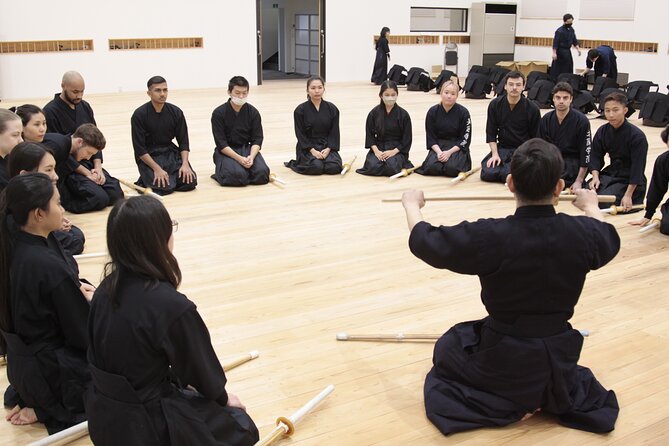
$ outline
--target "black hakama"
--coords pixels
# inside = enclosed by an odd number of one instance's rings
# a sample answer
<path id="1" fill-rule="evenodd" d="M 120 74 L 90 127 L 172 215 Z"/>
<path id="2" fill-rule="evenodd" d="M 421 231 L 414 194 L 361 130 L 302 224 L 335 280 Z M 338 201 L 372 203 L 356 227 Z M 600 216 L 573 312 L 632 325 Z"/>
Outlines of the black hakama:
<path id="1" fill-rule="evenodd" d="M 577 110 L 571 109 L 560 124 L 555 110 L 549 112 L 541 118 L 539 136 L 546 141 L 556 145 L 562 154 L 565 164 L 562 177 L 565 181 L 566 187 L 570 187 L 576 179 L 579 171 L 582 167 L 587 168 L 589 162 L 591 149 L 591 138 L 590 123 L 586 116 Z"/>
<path id="2" fill-rule="evenodd" d="M 10 384 L 18 394 L 20 406 L 33 408 L 38 418 L 51 434 L 85 420 L 83 394 L 90 379 L 86 356 L 88 343 L 86 333 L 89 305 L 79 290 L 80 283 L 73 268 L 65 259 L 65 255 L 59 248 L 57 253 L 50 244 L 56 240 L 49 240 L 17 230 L 10 269 L 10 304 L 13 332 L 4 334 L 8 347 L 7 373 Z"/>
<path id="3" fill-rule="evenodd" d="M 294 115 L 295 132 L 297 137 L 296 152 L 296 159 L 283 164 L 297 173 L 307 175 L 316 175 L 327 174 L 331 175 L 340 174 L 342 169 L 342 161 L 339 152 L 340 141 L 339 114 L 338 108 L 332 103 L 322 100 L 318 110 L 310 99 L 295 108 Z M 327 148 L 331 149 L 330 154 L 323 160 L 315 158 L 310 152 L 312 148 L 319 151 Z"/>
<path id="4" fill-rule="evenodd" d="M 520 100 L 512 110 L 506 95 L 495 98 L 491 101 L 488 107 L 486 129 L 486 143 L 497 142 L 498 154 L 501 160 L 500 164 L 490 168 L 485 165 L 492 156 L 492 151 L 482 160 L 481 179 L 484 181 L 505 183 L 506 177 L 510 171 L 510 161 L 515 149 L 523 143 L 539 135 L 540 111 L 534 103 L 521 95 Z"/>
<path id="5" fill-rule="evenodd" d="M 229 147 L 243 158 L 249 156 L 253 145 L 261 146 L 263 141 L 263 133 L 261 117 L 257 109 L 248 103 L 243 105 L 239 112 L 235 112 L 229 101 L 214 110 L 211 119 L 212 130 L 216 146 L 214 152 L 213 158 L 215 165 L 215 172 L 211 177 L 223 186 L 233 186 L 260 185 L 269 183 L 269 169 L 260 152 L 256 155 L 252 166 L 247 169 L 231 157 L 221 153 L 222 149 Z"/>
<path id="6" fill-rule="evenodd" d="M 366 130 L 365 147 L 369 149 L 363 167 L 355 171 L 360 174 L 374 176 L 391 176 L 398 173 L 404 168 L 412 168 L 413 164 L 408 159 L 412 141 L 412 129 L 410 116 L 407 111 L 395 104 L 390 112 L 386 112 L 385 105 L 377 105 L 368 115 L 366 123 Z M 380 161 L 375 155 L 371 148 L 374 144 L 382 152 L 397 148 L 400 152 L 384 161 Z"/>
<path id="7" fill-rule="evenodd" d="M 669 187 L 669 151 L 663 153 L 656 158 L 646 200 L 646 205 L 645 218 L 652 219 L 655 212 L 666 192 Z M 660 232 L 669 236 L 669 198 L 661 207 L 661 217 Z"/>
<path id="8" fill-rule="evenodd" d="M 112 303 L 103 282 L 96 292 L 92 303 L 89 327 L 89 356 L 93 377 L 93 384 L 85 399 L 91 438 L 96 445 L 117 445 L 127 443 L 153 445 L 253 445 L 258 439 L 258 430 L 249 415 L 241 409 L 227 406 L 226 377 L 213 349 L 209 333 L 194 304 L 165 281 L 147 287 L 146 280 L 130 272 L 121 271 L 116 303 Z"/>
<path id="9" fill-rule="evenodd" d="M 43 143 L 54 151 L 54 155 L 56 162 L 56 170 L 59 177 L 58 184 L 62 205 L 67 211 L 75 213 L 85 213 L 100 210 L 112 205 L 119 199 L 123 197 L 123 193 L 117 180 L 109 175 L 107 171 L 103 169 L 106 180 L 103 185 L 99 185 L 86 177 L 76 172 L 79 164 L 70 153 L 72 142 L 71 137 L 55 133 L 47 133 L 44 138 Z M 92 168 L 92 164 L 87 165 Z"/>
<path id="10" fill-rule="evenodd" d="M 194 190 L 197 185 L 197 177 L 194 171 L 194 178 L 192 183 L 186 183 L 179 176 L 179 170 L 182 166 L 181 151 L 190 151 L 187 124 L 183 113 L 179 107 L 169 103 L 165 103 L 160 113 L 156 112 L 150 101 L 136 109 L 131 118 L 131 128 L 133 147 L 140 177 L 136 183 L 143 187 L 150 187 L 155 192 L 161 195 L 169 194 L 175 191 L 181 192 Z M 160 187 L 153 183 L 155 176 L 153 170 L 139 158 L 147 153 L 168 174 L 169 184 L 165 187 Z M 172 142 L 176 138 L 178 146 Z"/>
<path id="11" fill-rule="evenodd" d="M 427 112 L 425 121 L 426 133 L 426 141 L 428 154 L 421 167 L 415 171 L 423 175 L 429 175 L 455 177 L 461 172 L 469 171 L 471 167 L 470 145 L 471 141 L 471 120 L 469 111 L 463 106 L 457 103 L 447 112 L 441 104 L 434 105 Z M 461 149 L 452 154 L 445 163 L 438 160 L 437 154 L 432 149 L 433 145 L 438 145 L 443 152 L 457 146 Z"/>
<path id="12" fill-rule="evenodd" d="M 503 426 L 519 421 L 524 415 L 540 410 L 556 416 L 562 425 L 592 432 L 608 432 L 613 429 L 619 410 L 615 394 L 601 386 L 590 370 L 577 364 L 583 341 L 582 335 L 568 324 L 580 296 L 587 272 L 605 265 L 618 253 L 620 240 L 613 226 L 588 217 L 575 217 L 555 213 L 553 206 L 528 206 L 517 209 L 515 215 L 500 219 L 484 219 L 448 227 L 435 227 L 421 221 L 412 230 L 408 246 L 414 254 L 430 265 L 464 274 L 478 275 L 481 283 L 481 298 L 489 316 L 481 320 L 457 324 L 445 333 L 435 344 L 433 367 L 426 377 L 424 392 L 427 417 L 446 435 L 480 427 Z"/>
<path id="13" fill-rule="evenodd" d="M 598 129 L 593 139 L 589 170 L 599 172 L 600 185 L 597 191 L 598 195 L 616 195 L 616 205 L 619 205 L 629 184 L 637 184 L 632 196 L 633 204 L 642 204 L 646 189 L 646 178 L 644 173 L 648 149 L 648 144 L 645 134 L 637 127 L 625 119 L 624 123 L 616 130 L 609 122 Z M 604 168 L 604 157 L 608 152 L 610 159 L 610 164 Z M 605 208 L 611 205 L 607 203 L 600 203 L 600 207 Z"/>
<path id="14" fill-rule="evenodd" d="M 557 55 L 557 59 L 553 61 L 550 70 L 550 74 L 553 81 L 556 81 L 559 75 L 565 73 L 573 74 L 573 59 L 571 51 L 571 46 L 578 46 L 579 42 L 572 27 L 567 27 L 563 25 L 556 30 L 553 42 L 553 50 L 555 50 Z"/>
<path id="15" fill-rule="evenodd" d="M 389 44 L 387 38 L 383 37 L 380 37 L 375 46 L 375 58 L 371 81 L 377 85 L 381 85 L 388 78 L 387 74 L 388 70 L 388 60 L 390 56 Z"/>

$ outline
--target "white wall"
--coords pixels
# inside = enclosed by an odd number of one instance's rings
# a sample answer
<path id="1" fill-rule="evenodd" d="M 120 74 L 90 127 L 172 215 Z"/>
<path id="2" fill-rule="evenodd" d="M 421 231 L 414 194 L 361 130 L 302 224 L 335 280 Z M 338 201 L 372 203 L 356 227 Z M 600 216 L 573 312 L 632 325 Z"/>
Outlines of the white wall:
<path id="1" fill-rule="evenodd" d="M 635 21 L 579 20 L 580 0 L 568 0 L 566 13 L 571 13 L 574 17 L 574 28 L 579 39 L 651 42 L 659 43 L 658 53 L 636 53 L 616 51 L 619 72 L 630 73 L 629 80 L 652 80 L 660 85 L 660 91 L 666 93 L 666 86 L 669 82 L 669 66 L 667 22 L 669 15 L 669 3 L 665 0 L 636 0 Z M 555 20 L 523 19 L 519 17 L 517 24 L 517 35 L 524 36 L 553 37 L 555 29 L 562 25 L 562 18 Z M 523 46 L 516 45 L 516 60 L 540 60 L 551 61 L 551 48 Z M 585 68 L 585 51 L 580 58 L 573 49 L 574 64 L 575 68 Z M 524 0 L 518 0 L 519 5 Z"/>
<path id="2" fill-rule="evenodd" d="M 262 58 L 263 62 L 276 53 L 279 48 L 279 40 L 278 36 L 279 24 L 278 22 L 279 18 L 279 9 L 270 7 L 265 9 L 264 4 L 261 12 L 262 24 Z"/>
<path id="3" fill-rule="evenodd" d="M 394 0 L 390 3 L 386 0 L 328 0 L 326 4 L 326 73 L 328 81 L 370 80 L 375 54 L 372 36 L 378 35 L 383 26 L 389 26 L 391 34 L 402 35 L 412 34 L 418 36 L 422 34 L 410 32 L 410 6 L 469 8 L 472 0 Z M 421 67 L 429 71 L 432 65 L 442 64 L 444 56 L 444 45 L 398 45 L 390 44 L 391 58 L 389 68 L 394 64 L 404 65 L 407 69 L 414 66 Z M 458 44 L 459 64 L 458 73 L 464 77 L 468 70 L 468 61 L 469 45 Z M 441 35 L 446 33 L 422 33 L 424 35 Z M 448 33 L 453 34 L 469 35 L 465 33 Z"/>
<path id="4" fill-rule="evenodd" d="M 158 3 L 127 0 L 93 3 L 74 0 L 33 0 L 30 4 L 30 13 L 26 15 L 25 5 L 12 1 L 11 9 L 4 0 L 0 17 L 0 41 L 70 39 L 83 38 L 94 39 L 94 52 L 20 54 L 0 55 L 0 96 L 4 99 L 48 96 L 59 91 L 62 74 L 68 70 L 80 70 L 86 81 L 86 93 L 94 93 L 145 90 L 147 78 L 158 74 L 167 78 L 170 89 L 225 87 L 229 78 L 239 73 L 255 83 L 257 70 L 255 31 L 256 27 L 255 2 L 251 0 L 235 3 L 234 8 L 227 2 L 164 0 Z M 182 37 L 204 37 L 204 47 L 200 49 L 109 51 L 107 44 L 108 38 L 155 37 Z"/>

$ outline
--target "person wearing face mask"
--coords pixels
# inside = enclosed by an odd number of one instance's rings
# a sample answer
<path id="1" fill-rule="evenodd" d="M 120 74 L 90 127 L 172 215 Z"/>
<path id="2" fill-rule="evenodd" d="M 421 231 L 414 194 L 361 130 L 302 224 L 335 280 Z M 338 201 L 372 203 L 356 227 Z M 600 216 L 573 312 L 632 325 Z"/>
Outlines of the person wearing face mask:
<path id="1" fill-rule="evenodd" d="M 162 76 L 154 76 L 148 80 L 147 85 L 150 101 L 136 109 L 131 118 L 131 130 L 133 147 L 140 177 L 135 184 L 144 187 L 151 187 L 153 191 L 161 195 L 171 194 L 175 191 L 183 192 L 194 190 L 197 185 L 197 176 L 189 162 L 189 141 L 187 124 L 183 112 L 179 107 L 167 102 L 168 92 L 167 82 Z M 178 146 L 172 142 L 176 138 Z"/>
<path id="2" fill-rule="evenodd" d="M 411 119 L 407 111 L 396 104 L 398 94 L 397 83 L 387 80 L 381 84 L 379 95 L 381 99 L 380 104 L 373 108 L 368 115 L 366 123 L 366 133 L 365 146 L 369 150 L 363 167 L 355 171 L 360 174 L 374 176 L 391 176 L 398 173 L 404 168 L 414 167 L 408 158 L 412 142 L 412 132 Z"/>
<path id="3" fill-rule="evenodd" d="M 7 158 L 14 147 L 23 141 L 22 136 L 22 123 L 20 117 L 11 111 L 4 109 L 0 109 L 0 190 L 5 188 L 9 180 L 9 176 L 7 170 Z"/>
<path id="4" fill-rule="evenodd" d="M 505 183 L 510 167 L 511 158 L 516 148 L 526 141 L 538 136 L 541 116 L 539 108 L 522 94 L 525 83 L 525 78 L 523 74 L 517 71 L 512 71 L 506 75 L 504 82 L 505 94 L 497 97 L 489 103 L 487 114 L 486 131 L 486 141 L 489 145 L 491 152 L 483 159 L 480 177 L 482 181 Z"/>
<path id="5" fill-rule="evenodd" d="M 608 123 L 600 127 L 594 135 L 589 166 L 592 176 L 589 186 L 601 195 L 616 195 L 616 205 L 622 206 L 625 212 L 630 211 L 633 205 L 643 203 L 646 186 L 645 168 L 648 149 L 648 142 L 646 136 L 639 128 L 627 121 L 625 116 L 628 110 L 626 94 L 620 92 L 613 92 L 604 98 L 604 112 Z M 610 160 L 610 164 L 604 168 L 604 157 L 608 153 Z M 601 207 L 608 207 L 608 204 L 600 204 Z"/>
<path id="6" fill-rule="evenodd" d="M 572 46 L 576 48 L 579 56 L 581 56 L 581 51 L 579 46 L 579 42 L 572 27 L 574 18 L 570 13 L 563 15 L 563 25 L 556 30 L 553 42 L 552 56 L 553 62 L 550 69 L 550 74 L 554 81 L 557 79 L 560 74 L 567 73 L 573 73 L 573 60 L 571 52 Z"/>
<path id="7" fill-rule="evenodd" d="M 87 169 L 81 165 L 80 161 L 89 159 L 106 147 L 106 138 L 94 124 L 83 124 L 71 136 L 67 136 L 55 133 L 47 133 L 43 140 L 44 145 L 52 149 L 57 163 L 56 169 L 59 179 L 57 184 L 60 192 L 63 206 L 68 212 L 79 213 L 89 212 L 103 209 L 118 200 L 123 195 L 109 194 L 105 188 L 96 183 L 94 175 Z"/>
<path id="8" fill-rule="evenodd" d="M 334 175 L 340 174 L 342 167 L 342 161 L 339 153 L 340 143 L 339 110 L 333 103 L 323 100 L 323 95 L 325 90 L 323 78 L 315 76 L 307 80 L 307 101 L 297 106 L 294 112 L 295 133 L 297 138 L 296 151 L 296 159 L 283 164 L 297 173 L 305 175 L 319 175 L 323 174 Z"/>
<path id="9" fill-rule="evenodd" d="M 260 185 L 269 183 L 269 169 L 260 152 L 263 139 L 263 133 L 261 117 L 257 109 L 247 102 L 249 87 L 248 81 L 243 76 L 234 76 L 229 81 L 228 88 L 229 100 L 215 109 L 212 114 L 211 120 L 212 130 L 216 147 L 214 151 L 213 159 L 215 166 L 215 171 L 212 177 L 222 186 L 233 186 Z"/>
<path id="10" fill-rule="evenodd" d="M 459 89 L 454 82 L 449 80 L 443 83 L 440 90 L 441 102 L 433 106 L 428 110 L 425 121 L 428 154 L 422 165 L 416 172 L 423 175 L 429 175 L 455 177 L 461 172 L 465 172 L 471 170 L 471 157 L 470 153 L 471 135 L 472 130 L 470 112 L 463 106 L 456 103 Z"/>
<path id="11" fill-rule="evenodd" d="M 555 109 L 546 114 L 541 118 L 540 127 L 540 138 L 555 145 L 559 148 L 564 160 L 564 170 L 561 177 L 565 182 L 565 187 L 577 190 L 581 188 L 586 175 L 591 149 L 591 136 L 590 123 L 586 116 L 577 110 L 571 108 L 573 97 L 573 90 L 570 84 L 565 82 L 560 82 L 552 89 L 552 96 Z"/>
<path id="12" fill-rule="evenodd" d="M 41 143 L 24 142 L 17 145 L 8 158 L 8 167 L 9 177 L 12 178 L 17 175 L 33 172 L 43 173 L 49 176 L 54 184 L 57 184 L 59 178 L 56 172 L 56 161 L 52 150 Z M 63 217 L 63 223 L 60 229 L 51 233 L 59 242 L 66 254 L 71 256 L 83 253 L 85 241 L 85 237 L 81 229 L 72 224 L 69 219 Z"/>

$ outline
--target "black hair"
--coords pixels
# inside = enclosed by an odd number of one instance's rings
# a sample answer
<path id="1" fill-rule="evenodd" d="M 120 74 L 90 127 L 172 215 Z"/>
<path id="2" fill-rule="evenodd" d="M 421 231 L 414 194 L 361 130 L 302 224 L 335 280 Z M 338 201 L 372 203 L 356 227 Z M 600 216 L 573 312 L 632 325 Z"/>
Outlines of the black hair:
<path id="1" fill-rule="evenodd" d="M 608 102 L 612 101 L 619 102 L 622 106 L 627 107 L 628 103 L 628 100 L 626 95 L 621 91 L 613 91 L 606 96 L 602 102 L 604 105 Z"/>
<path id="2" fill-rule="evenodd" d="M 560 179 L 564 164 L 561 153 L 556 146 L 539 138 L 533 138 L 520 145 L 514 152 L 512 156 L 510 170 L 518 197 L 525 201 L 534 201 L 543 200 L 551 197 L 557 183 Z"/>
<path id="3" fill-rule="evenodd" d="M 170 216 L 163 204 L 153 197 L 145 195 L 118 200 L 110 212 L 107 222 L 107 246 L 111 261 L 105 265 L 105 286 L 111 300 L 116 304 L 120 273 L 131 272 L 144 278 L 148 289 L 156 286 L 161 281 L 167 282 L 176 288 L 180 285 L 182 277 L 178 263 L 168 247 L 168 242 L 173 232 Z"/>
<path id="4" fill-rule="evenodd" d="M 590 49 L 587 54 L 587 58 L 591 60 L 593 60 L 601 55 L 597 49 Z"/>
<path id="5" fill-rule="evenodd" d="M 13 331 L 10 304 L 10 270 L 13 247 L 13 235 L 18 227 L 24 226 L 28 221 L 31 211 L 38 209 L 48 211 L 51 200 L 55 192 L 55 186 L 47 175 L 39 173 L 30 173 L 12 178 L 3 192 L 0 196 L 0 329 L 9 332 Z M 4 337 L 0 336 L 0 346 L 5 347 Z"/>
<path id="6" fill-rule="evenodd" d="M 166 83 L 166 79 L 161 76 L 152 76 L 147 82 L 147 89 L 150 89 L 152 85 L 157 84 Z"/>
<path id="7" fill-rule="evenodd" d="M 573 15 L 569 13 L 567 13 L 563 15 L 563 22 L 567 22 L 566 21 L 571 19 L 572 20 L 574 19 Z"/>
<path id="8" fill-rule="evenodd" d="M 394 81 L 390 80 L 385 80 L 381 85 L 379 94 L 380 100 L 380 104 L 373 109 L 375 131 L 378 139 L 384 140 L 385 127 L 386 109 L 382 97 L 383 94 L 386 90 L 391 89 L 398 93 L 398 89 L 397 85 Z"/>
<path id="9" fill-rule="evenodd" d="M 526 81 L 526 80 L 525 76 L 520 72 L 515 70 L 508 72 L 504 78 L 504 84 L 506 84 L 509 78 L 510 79 L 518 79 L 518 78 L 522 79 L 523 83 L 524 85 Z"/>
<path id="10" fill-rule="evenodd" d="M 308 91 L 310 85 L 315 81 L 320 81 L 324 88 L 325 84 L 325 82 L 322 77 L 318 76 L 312 76 L 307 80 L 306 87 Z M 310 99 L 308 93 L 307 95 L 307 99 Z"/>
<path id="11" fill-rule="evenodd" d="M 573 97 L 573 95 L 574 95 L 572 86 L 567 82 L 558 82 L 554 87 L 552 90 L 551 95 L 552 96 L 559 92 L 565 92 L 569 93 L 569 95 Z"/>
<path id="12" fill-rule="evenodd" d="M 380 37 L 382 38 L 386 38 L 387 33 L 390 32 L 390 28 L 383 26 L 380 32 Z"/>
<path id="13" fill-rule="evenodd" d="M 8 162 L 7 161 L 9 179 L 17 175 L 23 170 L 30 172 L 36 172 L 41 161 L 47 153 L 55 154 L 52 149 L 40 143 L 27 142 L 23 142 L 14 147 L 14 148 L 7 158 Z"/>
<path id="14" fill-rule="evenodd" d="M 35 105 L 31 104 L 26 104 L 16 107 L 11 107 L 9 110 L 13 112 L 20 117 L 21 120 L 24 127 L 27 126 L 30 121 L 34 115 L 39 114 L 45 115 L 42 109 Z"/>
<path id="15" fill-rule="evenodd" d="M 229 80 L 228 87 L 228 92 L 231 92 L 235 86 L 244 88 L 249 89 L 249 83 L 247 79 L 241 76 L 234 76 Z"/>
<path id="16" fill-rule="evenodd" d="M 666 144 L 667 144 L 669 135 L 669 125 L 662 131 L 660 136 L 662 141 Z"/>

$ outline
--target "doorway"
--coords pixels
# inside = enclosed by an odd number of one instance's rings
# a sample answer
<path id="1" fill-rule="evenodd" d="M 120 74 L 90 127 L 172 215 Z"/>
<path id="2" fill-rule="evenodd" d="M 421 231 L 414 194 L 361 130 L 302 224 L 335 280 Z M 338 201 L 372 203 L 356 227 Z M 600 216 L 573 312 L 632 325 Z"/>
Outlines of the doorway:
<path id="1" fill-rule="evenodd" d="M 257 44 L 257 70 L 258 84 L 275 79 L 304 79 L 316 75 L 325 76 L 325 0 L 256 0 Z"/>

